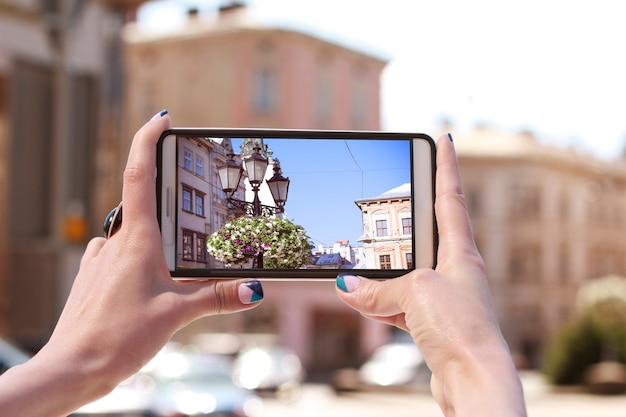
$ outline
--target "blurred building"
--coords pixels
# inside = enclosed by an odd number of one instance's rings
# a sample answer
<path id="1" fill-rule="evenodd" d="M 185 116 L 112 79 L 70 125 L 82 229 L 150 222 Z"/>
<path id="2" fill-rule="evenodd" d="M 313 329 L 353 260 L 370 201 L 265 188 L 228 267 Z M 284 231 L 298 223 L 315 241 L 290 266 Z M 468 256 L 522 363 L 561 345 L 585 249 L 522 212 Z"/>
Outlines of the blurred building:
<path id="1" fill-rule="evenodd" d="M 512 351 L 537 366 L 542 349 L 558 328 L 572 318 L 575 310 L 575 294 L 582 280 L 613 274 L 626 274 L 626 162 L 601 160 L 566 149 L 555 148 L 543 145 L 530 134 L 509 134 L 485 128 L 469 132 L 456 132 L 454 136 L 462 173 L 464 189 L 478 247 L 486 263 L 496 309 L 503 331 Z"/>
<path id="2" fill-rule="evenodd" d="M 125 43 L 119 39 L 124 23 L 132 19 L 141 0 L 64 1 L 4 0 L 0 4 L 0 195 L 0 333 L 34 348 L 50 334 L 76 271 L 87 238 L 101 234 L 101 219 L 119 201 L 123 170 L 130 141 L 136 129 L 161 108 L 169 108 L 176 126 L 216 126 L 380 130 L 380 75 L 386 63 L 383 58 L 302 31 L 265 25 L 251 18 L 246 8 L 237 2 L 222 7 L 213 20 L 191 12 L 186 26 L 172 33 L 146 33 L 133 24 L 124 27 Z M 572 151 L 544 146 L 529 134 L 510 134 L 479 128 L 471 133 L 454 132 L 465 190 L 478 246 L 487 264 L 497 314 L 512 351 L 536 364 L 544 344 L 573 314 L 576 289 L 583 280 L 610 274 L 626 274 L 626 173 L 625 163 L 599 160 Z M 326 370 L 355 365 L 389 337 L 390 328 L 365 319 L 342 304 L 335 295 L 334 281 L 326 282 L 265 282 L 265 303 L 249 312 L 199 320 L 180 333 L 181 340 L 200 332 L 274 333 L 280 343 L 295 349 L 309 369 Z M 403 234 L 401 213 L 386 214 L 368 209 L 368 229 L 363 232 L 372 244 L 385 234 Z M 345 246 L 323 252 L 348 259 Z M 228 212 L 202 213 L 217 216 L 216 228 Z M 190 200 L 194 205 L 199 194 L 191 190 Z M 405 252 L 397 262 L 409 262 Z M 379 209 L 392 209 L 381 200 Z M 197 206 L 191 205 L 190 213 L 197 215 Z M 198 177 L 195 166 L 189 172 Z"/>
<path id="3" fill-rule="evenodd" d="M 341 267 L 352 268 L 366 268 L 363 250 L 363 246 L 352 246 L 349 242 L 349 240 L 341 239 L 335 242 L 332 246 L 327 246 L 320 244 L 314 249 L 313 254 L 320 266 L 327 265 L 332 265 L 337 268 Z"/>
<path id="4" fill-rule="evenodd" d="M 102 220 L 108 209 L 119 202 L 119 188 L 109 174 L 124 167 L 113 148 L 117 146 L 111 133 L 119 131 L 118 115 L 114 110 L 120 108 L 120 27 L 142 1 L 135 0 L 85 1 L 81 0 L 5 0 L 0 2 L 0 194 L 0 333 L 34 349 L 50 335 L 77 269 L 84 245 L 90 236 L 101 235 Z"/>
<path id="5" fill-rule="evenodd" d="M 126 70 L 125 89 L 126 136 L 130 138 L 136 129 L 161 108 L 168 108 L 176 126 L 239 127 L 380 130 L 380 76 L 387 62 L 380 57 L 302 31 L 267 25 L 254 19 L 248 9 L 241 2 L 232 2 L 220 8 L 216 16 L 203 16 L 192 10 L 184 27 L 165 33 L 151 33 L 134 24 L 124 29 Z M 339 301 L 334 292 L 334 281 L 298 283 L 264 282 L 266 295 L 262 306 L 247 313 L 199 320 L 181 332 L 177 338 L 191 340 L 194 334 L 201 332 L 269 333 L 278 335 L 278 342 L 295 350 L 310 370 L 330 370 L 357 364 L 388 338 L 389 328 L 363 319 Z"/>
<path id="6" fill-rule="evenodd" d="M 238 1 L 221 8 L 215 18 L 203 17 L 195 11 L 190 11 L 187 25 L 178 30 L 159 33 L 147 32 L 136 25 L 130 25 L 125 29 L 126 51 L 126 112 L 130 135 L 154 113 L 155 108 L 168 107 L 176 126 L 256 127 L 380 130 L 380 74 L 386 63 L 384 59 L 299 31 L 267 25 L 254 19 L 248 9 Z"/>

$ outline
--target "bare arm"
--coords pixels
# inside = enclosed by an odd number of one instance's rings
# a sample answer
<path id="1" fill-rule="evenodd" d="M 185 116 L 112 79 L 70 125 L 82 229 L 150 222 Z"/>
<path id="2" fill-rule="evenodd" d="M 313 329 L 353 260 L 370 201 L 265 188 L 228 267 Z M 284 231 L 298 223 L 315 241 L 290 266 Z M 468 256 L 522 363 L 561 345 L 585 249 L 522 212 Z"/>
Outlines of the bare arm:
<path id="1" fill-rule="evenodd" d="M 484 264 L 476 248 L 462 190 L 456 155 L 451 137 L 444 136 L 437 141 L 436 216 L 438 221 L 440 243 L 436 270 L 423 269 L 414 271 L 402 277 L 382 282 L 372 281 L 353 276 L 338 277 L 337 284 L 339 297 L 366 317 L 396 326 L 409 332 L 418 346 L 432 372 L 431 387 L 433 394 L 446 416 L 526 416 L 526 411 L 521 384 L 493 310 Z"/>
<path id="2" fill-rule="evenodd" d="M 12 368 L 0 377 L 0 416 L 63 416 L 111 391 L 117 384 L 136 372 L 155 355 L 177 330 L 200 316 L 246 310 L 258 304 L 250 302 L 247 286 L 260 290 L 258 282 L 243 282 L 238 280 L 181 282 L 172 280 L 164 259 L 156 213 L 155 177 L 156 143 L 162 131 L 170 126 L 170 118 L 161 112 L 140 129 L 134 138 L 125 171 L 123 192 L 124 220 L 118 232 L 108 240 L 96 238 L 89 243 L 81 261 L 80 268 L 61 316 L 49 341 L 35 357 L 25 364 Z"/>

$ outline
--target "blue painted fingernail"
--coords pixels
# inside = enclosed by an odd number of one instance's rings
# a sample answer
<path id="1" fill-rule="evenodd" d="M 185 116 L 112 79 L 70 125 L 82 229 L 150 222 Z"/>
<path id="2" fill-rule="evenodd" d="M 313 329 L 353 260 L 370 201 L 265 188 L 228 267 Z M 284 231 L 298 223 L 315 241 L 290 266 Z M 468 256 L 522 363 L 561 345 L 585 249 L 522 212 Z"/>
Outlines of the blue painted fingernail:
<path id="1" fill-rule="evenodd" d="M 117 207 L 110 211 L 106 217 L 103 226 L 104 235 L 107 239 L 113 236 L 119 229 L 121 225 L 122 221 L 122 204 L 120 203 Z"/>
<path id="2" fill-rule="evenodd" d="M 357 288 L 361 281 L 359 277 L 353 275 L 349 275 L 339 275 L 336 279 L 336 283 L 337 287 L 343 291 L 348 293 L 352 292 Z"/>
<path id="3" fill-rule="evenodd" d="M 168 114 L 168 110 L 165 109 L 156 114 L 152 117 L 152 120 L 155 120 L 164 116 L 167 114 Z"/>
<path id="4" fill-rule="evenodd" d="M 243 304 L 249 304 L 256 303 L 262 300 L 264 296 L 262 287 L 261 283 L 257 280 L 253 280 L 242 283 L 239 287 L 238 293 L 240 300 Z"/>
<path id="5" fill-rule="evenodd" d="M 454 142 L 453 137 L 451 133 L 448 133 L 449 140 L 452 142 Z"/>

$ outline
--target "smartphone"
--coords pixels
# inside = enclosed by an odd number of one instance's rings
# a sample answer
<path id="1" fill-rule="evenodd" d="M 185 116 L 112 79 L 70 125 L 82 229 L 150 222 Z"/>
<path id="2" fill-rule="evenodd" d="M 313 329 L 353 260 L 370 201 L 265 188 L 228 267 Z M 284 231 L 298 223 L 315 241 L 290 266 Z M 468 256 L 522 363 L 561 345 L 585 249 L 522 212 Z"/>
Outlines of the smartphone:
<path id="1" fill-rule="evenodd" d="M 191 128 L 178 128 L 165 131 L 158 142 L 157 159 L 157 210 L 165 259 L 173 278 L 244 278 L 301 280 L 334 279 L 341 273 L 354 273 L 368 278 L 385 279 L 397 277 L 417 268 L 435 268 L 437 248 L 437 230 L 434 212 L 435 148 L 433 140 L 427 134 L 351 131 Z"/>

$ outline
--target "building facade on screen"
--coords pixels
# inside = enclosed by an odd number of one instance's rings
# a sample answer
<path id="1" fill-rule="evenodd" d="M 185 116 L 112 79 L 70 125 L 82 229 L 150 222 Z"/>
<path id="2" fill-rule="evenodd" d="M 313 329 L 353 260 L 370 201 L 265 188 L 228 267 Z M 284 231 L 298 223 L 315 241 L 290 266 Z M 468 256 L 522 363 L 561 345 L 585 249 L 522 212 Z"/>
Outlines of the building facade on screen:
<path id="1" fill-rule="evenodd" d="M 410 183 L 405 183 L 380 195 L 370 198 L 359 200 L 355 202 L 361 211 L 363 220 L 363 235 L 358 240 L 363 243 L 363 251 L 366 264 L 366 268 L 377 269 L 411 269 L 413 265 L 412 227 L 412 208 Z"/>

